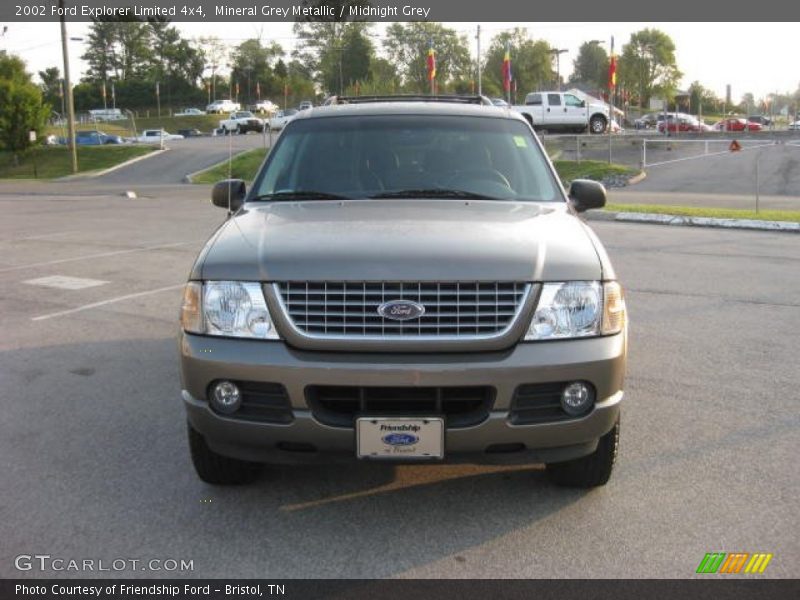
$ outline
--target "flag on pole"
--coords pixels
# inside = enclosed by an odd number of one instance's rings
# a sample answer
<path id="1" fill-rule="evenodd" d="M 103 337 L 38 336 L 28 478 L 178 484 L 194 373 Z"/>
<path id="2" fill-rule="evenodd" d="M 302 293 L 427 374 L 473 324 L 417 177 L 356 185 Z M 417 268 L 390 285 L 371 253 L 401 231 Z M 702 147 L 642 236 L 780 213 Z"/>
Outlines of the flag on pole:
<path id="1" fill-rule="evenodd" d="M 612 35 L 611 42 L 611 51 L 609 69 L 609 76 L 608 85 L 609 89 L 615 88 L 617 80 L 616 78 L 617 62 L 616 56 L 614 52 L 614 40 Z"/>
<path id="2" fill-rule="evenodd" d="M 506 92 L 510 92 L 511 88 L 511 83 L 513 79 L 511 63 L 510 52 L 510 42 L 507 42 L 506 47 L 504 58 L 502 65 L 503 87 Z"/>
<path id="3" fill-rule="evenodd" d="M 433 46 L 433 42 L 432 37 L 429 41 L 429 47 L 427 57 L 427 62 L 428 80 L 432 82 L 436 77 L 436 62 L 435 51 Z"/>

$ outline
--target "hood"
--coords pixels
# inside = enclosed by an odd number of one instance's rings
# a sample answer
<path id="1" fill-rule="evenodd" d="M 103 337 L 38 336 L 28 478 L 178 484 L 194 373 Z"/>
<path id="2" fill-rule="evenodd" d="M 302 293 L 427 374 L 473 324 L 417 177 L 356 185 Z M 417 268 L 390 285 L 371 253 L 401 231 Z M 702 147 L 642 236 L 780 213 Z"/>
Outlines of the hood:
<path id="1" fill-rule="evenodd" d="M 583 223 L 567 211 L 566 204 L 545 204 L 491 201 L 429 200 L 382 200 L 249 203 L 222 227 L 206 247 L 193 272 L 193 278 L 209 280 L 302 281 L 524 281 L 594 280 L 601 278 L 600 260 Z"/>

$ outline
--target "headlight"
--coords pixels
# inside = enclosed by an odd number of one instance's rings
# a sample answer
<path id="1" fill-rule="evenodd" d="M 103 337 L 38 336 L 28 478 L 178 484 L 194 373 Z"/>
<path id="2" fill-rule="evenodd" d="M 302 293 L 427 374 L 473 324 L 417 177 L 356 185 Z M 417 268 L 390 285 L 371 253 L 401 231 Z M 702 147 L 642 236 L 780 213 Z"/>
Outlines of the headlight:
<path id="1" fill-rule="evenodd" d="M 625 310 L 621 286 L 616 282 L 583 281 L 585 282 L 572 282 L 547 283 L 543 286 L 537 307 L 525 338 L 526 341 L 576 338 L 618 333 L 623 328 L 625 319 Z"/>
<path id="2" fill-rule="evenodd" d="M 184 305 L 181 319 L 184 330 L 191 333 L 202 333 L 207 335 L 264 339 L 280 339 L 273 326 L 260 283 L 253 282 L 214 281 L 204 283 L 201 293 L 199 283 L 192 282 L 188 284 L 184 296 Z M 195 303 L 202 306 L 202 315 L 196 316 L 194 310 Z"/>

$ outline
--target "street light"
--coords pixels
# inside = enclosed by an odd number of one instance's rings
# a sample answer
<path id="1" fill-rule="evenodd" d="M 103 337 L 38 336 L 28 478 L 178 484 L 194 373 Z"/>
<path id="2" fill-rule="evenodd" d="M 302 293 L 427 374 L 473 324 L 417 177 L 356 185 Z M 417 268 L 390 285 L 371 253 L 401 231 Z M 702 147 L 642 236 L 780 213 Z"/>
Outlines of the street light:
<path id="1" fill-rule="evenodd" d="M 555 55 L 557 63 L 557 79 L 558 91 L 561 91 L 560 66 L 560 55 L 568 52 L 568 49 L 550 49 L 548 53 Z"/>

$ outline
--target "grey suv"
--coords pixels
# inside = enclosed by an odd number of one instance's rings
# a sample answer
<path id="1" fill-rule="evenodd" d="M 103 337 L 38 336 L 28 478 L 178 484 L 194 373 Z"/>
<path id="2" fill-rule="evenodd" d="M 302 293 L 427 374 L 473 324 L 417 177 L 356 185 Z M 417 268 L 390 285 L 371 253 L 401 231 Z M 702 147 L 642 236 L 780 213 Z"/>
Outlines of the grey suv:
<path id="1" fill-rule="evenodd" d="M 393 462 L 545 463 L 553 482 L 586 487 L 605 484 L 611 473 L 617 449 L 627 343 L 624 295 L 603 246 L 577 213 L 606 203 L 602 185 L 578 179 L 566 194 L 536 135 L 524 118 L 481 97 L 385 98 L 333 98 L 327 106 L 303 111 L 286 126 L 248 191 L 240 180 L 220 181 L 212 191 L 213 204 L 228 209 L 230 217 L 213 235 L 197 258 L 183 295 L 180 341 L 183 400 L 188 414 L 190 451 L 199 478 L 214 484 L 243 483 L 257 476 L 259 464 L 360 459 Z"/>

